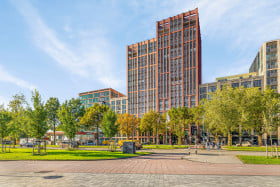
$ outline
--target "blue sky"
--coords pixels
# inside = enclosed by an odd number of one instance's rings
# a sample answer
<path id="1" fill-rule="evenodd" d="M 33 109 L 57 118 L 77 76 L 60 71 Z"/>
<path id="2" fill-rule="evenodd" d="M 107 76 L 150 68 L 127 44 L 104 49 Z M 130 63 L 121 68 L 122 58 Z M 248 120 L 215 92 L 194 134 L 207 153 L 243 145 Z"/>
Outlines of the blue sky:
<path id="1" fill-rule="evenodd" d="M 271 1 L 241 0 L 204 0 L 200 1 L 182 0 L 86 0 L 80 1 L 62 0 L 58 1 L 52 0 L 47 1 L 37 0 L 10 0 L 0 2 L 0 15 L 2 19 L 0 26 L 0 103 L 8 103 L 12 95 L 23 92 L 30 101 L 31 90 L 37 88 L 45 100 L 52 95 L 62 100 L 73 98 L 80 92 L 108 87 L 112 87 L 126 94 L 126 46 L 141 41 L 156 37 L 156 21 L 164 19 L 198 7 L 199 11 L 202 40 L 202 75 L 203 83 L 214 81 L 216 77 L 248 72 L 249 67 L 262 43 L 266 41 L 280 38 L 280 0 Z"/>

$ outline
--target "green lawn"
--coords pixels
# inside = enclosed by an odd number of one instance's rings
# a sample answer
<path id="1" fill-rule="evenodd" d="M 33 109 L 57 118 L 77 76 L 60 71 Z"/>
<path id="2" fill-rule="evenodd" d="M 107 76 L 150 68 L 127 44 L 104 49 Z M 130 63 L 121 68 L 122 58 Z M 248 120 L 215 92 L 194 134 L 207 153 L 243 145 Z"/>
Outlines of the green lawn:
<path id="1" fill-rule="evenodd" d="M 170 145 L 143 145 L 143 149 L 177 149 L 184 148 L 188 148 L 188 146 L 186 145 L 172 145 L 174 146 Z"/>
<path id="2" fill-rule="evenodd" d="M 238 158 L 246 164 L 267 164 L 276 165 L 280 165 L 280 157 L 279 159 L 275 158 L 271 158 L 271 157 L 266 158 L 266 156 L 253 156 L 241 155 L 237 155 Z"/>
<path id="3" fill-rule="evenodd" d="M 224 149 L 231 151 L 257 151 L 264 152 L 266 151 L 266 147 L 244 147 L 228 146 L 223 146 Z M 268 151 L 271 151 L 271 147 L 268 147 Z M 275 147 L 273 147 L 273 151 L 275 151 Z M 278 149 L 280 150 L 280 146 Z"/>
<path id="4" fill-rule="evenodd" d="M 143 152 L 139 152 L 135 154 L 124 154 L 121 152 L 96 151 L 82 150 L 76 150 L 72 151 L 64 150 L 47 150 L 47 154 L 45 155 L 32 155 L 32 149 L 20 149 L 14 148 L 16 149 L 11 149 L 11 153 L 0 153 L 0 160 L 91 160 L 110 159 L 114 159 L 130 157 L 135 156 L 145 155 L 151 153 Z"/>

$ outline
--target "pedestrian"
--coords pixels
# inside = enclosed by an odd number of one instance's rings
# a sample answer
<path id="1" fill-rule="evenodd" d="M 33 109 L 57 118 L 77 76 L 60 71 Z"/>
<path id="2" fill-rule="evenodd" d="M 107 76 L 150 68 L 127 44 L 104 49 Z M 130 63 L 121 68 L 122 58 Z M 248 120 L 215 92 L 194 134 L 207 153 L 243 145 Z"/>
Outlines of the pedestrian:
<path id="1" fill-rule="evenodd" d="M 220 149 L 220 145 L 218 140 L 217 142 L 217 147 L 218 151 Z"/>
<path id="2" fill-rule="evenodd" d="M 209 141 L 206 142 L 207 150 L 210 151 L 210 145 Z"/>
<path id="3" fill-rule="evenodd" d="M 213 142 L 212 145 L 212 149 L 215 149 L 215 142 Z"/>

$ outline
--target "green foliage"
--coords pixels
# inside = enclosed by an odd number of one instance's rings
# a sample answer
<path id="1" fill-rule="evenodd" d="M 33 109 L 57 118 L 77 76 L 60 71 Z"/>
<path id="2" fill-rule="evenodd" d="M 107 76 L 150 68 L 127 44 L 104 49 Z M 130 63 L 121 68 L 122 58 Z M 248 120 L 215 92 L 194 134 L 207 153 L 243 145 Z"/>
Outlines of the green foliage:
<path id="1" fill-rule="evenodd" d="M 4 151 L 3 146 L 3 139 L 7 136 L 9 132 L 8 131 L 8 124 L 11 120 L 12 118 L 10 112 L 8 112 L 8 111 L 4 109 L 4 106 L 0 106 L 0 135 L 2 146 L 2 152 Z"/>
<path id="2" fill-rule="evenodd" d="M 165 118 L 159 112 L 155 112 L 151 110 L 142 117 L 140 126 L 140 130 L 144 132 L 150 132 L 152 131 L 156 133 L 157 137 L 157 145 L 159 142 L 159 133 L 162 133 L 166 131 L 165 124 Z M 149 136 L 148 138 L 148 142 L 150 140 Z"/>
<path id="3" fill-rule="evenodd" d="M 28 110 L 28 115 L 30 122 L 30 131 L 32 136 L 39 140 L 42 138 L 47 131 L 48 130 L 47 119 L 47 113 L 45 109 L 44 104 L 38 91 L 36 89 L 33 93 L 32 91 L 32 96 L 31 100 L 33 105 L 31 109 L 30 107 Z"/>
<path id="4" fill-rule="evenodd" d="M 121 134 L 125 134 L 127 136 L 127 140 L 130 134 L 131 135 L 133 130 L 138 129 L 139 121 L 140 121 L 139 118 L 138 118 L 131 114 L 126 113 L 124 114 L 119 114 L 118 117 L 117 122 L 119 125 L 119 130 Z"/>
<path id="5" fill-rule="evenodd" d="M 72 142 L 74 138 L 79 130 L 80 126 L 79 118 L 83 115 L 84 111 L 83 106 L 82 108 L 80 100 L 72 98 L 71 100 L 67 101 L 67 100 L 63 103 L 58 112 L 58 116 L 61 124 L 61 128 L 64 132 L 67 137 L 68 137 Z"/>
<path id="6" fill-rule="evenodd" d="M 169 124 L 172 131 L 174 133 L 178 136 L 178 144 L 181 145 L 181 140 L 185 135 L 185 130 L 189 124 L 189 128 L 196 120 L 194 117 L 194 112 L 196 112 L 196 109 L 193 109 L 193 112 L 192 112 L 192 109 L 185 107 L 180 107 L 176 108 L 173 108 L 167 112 L 170 117 L 170 121 Z M 197 114 L 198 116 L 198 113 Z"/>
<path id="7" fill-rule="evenodd" d="M 90 130 L 96 129 L 96 138 L 98 145 L 99 143 L 99 138 L 98 134 L 99 130 L 99 126 L 100 126 L 103 119 L 103 117 L 105 113 L 109 108 L 108 106 L 104 105 L 100 105 L 97 103 L 96 103 L 91 107 L 90 107 L 85 110 L 85 114 L 81 117 L 80 123 L 81 125 L 85 125 L 87 128 L 92 129 Z"/>
<path id="8" fill-rule="evenodd" d="M 48 123 L 53 132 L 54 138 L 54 146 L 55 144 L 55 133 L 57 129 L 58 123 L 59 123 L 58 112 L 60 105 L 58 98 L 52 97 L 50 97 L 48 101 L 46 103 L 45 107 L 46 107 Z"/>
<path id="9" fill-rule="evenodd" d="M 12 118 L 8 126 L 9 135 L 14 139 L 14 145 L 17 138 L 18 140 L 24 133 L 28 134 L 29 130 L 29 127 L 27 121 L 26 113 L 27 103 L 23 94 L 18 94 L 14 95 L 12 100 L 10 101 L 8 106 L 12 116 Z"/>
<path id="10" fill-rule="evenodd" d="M 105 114 L 103 118 L 101 126 L 102 130 L 102 131 L 105 135 L 107 138 L 111 138 L 116 135 L 117 131 L 118 133 L 119 124 L 116 123 L 117 119 L 117 114 L 110 109 L 105 113 Z"/>
<path id="11" fill-rule="evenodd" d="M 214 93 L 210 94 L 212 100 L 204 100 L 202 103 L 205 111 L 204 115 L 206 124 L 208 128 L 212 133 L 221 134 L 228 134 L 228 144 L 231 145 L 231 136 L 232 132 L 239 131 L 240 138 L 243 130 L 249 130 L 253 129 L 259 137 L 259 145 L 262 145 L 261 139 L 261 135 L 265 132 L 269 134 L 276 129 L 279 124 L 279 94 L 267 87 L 264 92 L 256 88 L 242 88 L 244 87 L 233 89 L 228 85 L 224 85 L 222 90 L 218 90 Z"/>

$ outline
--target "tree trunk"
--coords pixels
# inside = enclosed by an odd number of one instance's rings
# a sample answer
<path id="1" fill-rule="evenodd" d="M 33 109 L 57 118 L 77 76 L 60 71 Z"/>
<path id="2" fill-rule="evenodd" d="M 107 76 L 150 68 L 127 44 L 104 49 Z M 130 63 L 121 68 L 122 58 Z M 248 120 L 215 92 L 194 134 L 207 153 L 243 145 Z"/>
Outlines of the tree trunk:
<path id="1" fill-rule="evenodd" d="M 16 140 L 16 138 L 14 138 L 13 143 L 13 148 L 15 148 Z"/>
<path id="2" fill-rule="evenodd" d="M 228 136 L 228 146 L 232 146 L 232 135 L 229 131 Z"/>
<path id="3" fill-rule="evenodd" d="M 242 145 L 242 126 L 240 124 L 239 129 L 239 144 Z"/>
<path id="4" fill-rule="evenodd" d="M 38 154 L 40 154 L 41 142 L 39 139 L 38 144 Z"/>
<path id="5" fill-rule="evenodd" d="M 157 142 L 156 140 L 158 146 L 159 143 L 159 139 L 158 130 L 157 131 Z"/>
<path id="6" fill-rule="evenodd" d="M 1 138 L 2 146 L 2 152 L 4 152 L 4 148 L 3 137 Z"/>
<path id="7" fill-rule="evenodd" d="M 148 136 L 148 142 L 150 145 L 150 132 L 147 132 Z"/>
<path id="8" fill-rule="evenodd" d="M 54 124 L 53 132 L 54 140 L 53 145 L 56 145 L 56 138 L 55 133 L 56 129 L 55 131 L 55 126 Z"/>
<path id="9" fill-rule="evenodd" d="M 216 145 L 218 141 L 219 143 L 219 137 L 217 133 L 216 132 L 215 137 Z"/>
<path id="10" fill-rule="evenodd" d="M 179 135 L 178 138 L 178 145 L 181 145 L 182 143 L 181 139 L 182 139 Z"/>
<path id="11" fill-rule="evenodd" d="M 99 145 L 99 135 L 98 128 L 99 130 L 99 125 L 97 125 L 97 130 L 96 135 L 97 145 Z"/>
<path id="12" fill-rule="evenodd" d="M 263 145 L 262 140 L 262 135 L 259 134 L 257 135 L 258 139 L 258 146 L 262 146 Z"/>
<path id="13" fill-rule="evenodd" d="M 273 146 L 272 143 L 272 132 L 270 132 L 270 136 L 271 146 Z M 271 147 L 271 149 L 272 149 L 272 148 Z"/>

